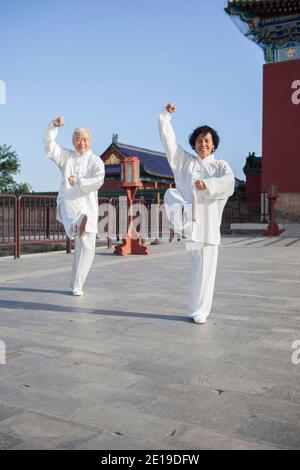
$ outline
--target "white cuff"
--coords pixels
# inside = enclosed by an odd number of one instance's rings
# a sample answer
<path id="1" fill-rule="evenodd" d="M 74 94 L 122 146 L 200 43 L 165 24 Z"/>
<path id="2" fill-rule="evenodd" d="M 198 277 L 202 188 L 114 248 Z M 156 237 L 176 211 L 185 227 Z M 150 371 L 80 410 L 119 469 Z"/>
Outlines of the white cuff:
<path id="1" fill-rule="evenodd" d="M 169 118 L 170 121 L 171 119 L 171 113 L 169 111 L 168 112 L 166 108 L 163 108 L 160 112 L 160 116 L 163 117 Z"/>

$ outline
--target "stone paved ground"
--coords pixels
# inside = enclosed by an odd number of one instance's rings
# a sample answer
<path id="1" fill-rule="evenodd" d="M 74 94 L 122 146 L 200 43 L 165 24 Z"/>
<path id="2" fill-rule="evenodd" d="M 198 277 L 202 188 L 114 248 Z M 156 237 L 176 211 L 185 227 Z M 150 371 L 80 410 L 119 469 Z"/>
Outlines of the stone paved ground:
<path id="1" fill-rule="evenodd" d="M 182 242 L 152 247 L 150 257 L 115 257 L 110 250 L 99 248 L 82 298 L 71 296 L 67 288 L 72 256 L 61 253 L 23 256 L 20 260 L 0 259 L 0 339 L 6 343 L 6 365 L 0 363 L 0 449 L 225 449 L 292 449 L 300 447 L 300 365 L 292 364 L 292 355 L 300 357 L 292 348 L 292 343 L 300 338 L 300 238 L 231 237 L 227 236 L 222 242 L 213 308 L 208 322 L 204 325 L 193 324 L 185 317 L 188 289 L 190 255 Z"/>

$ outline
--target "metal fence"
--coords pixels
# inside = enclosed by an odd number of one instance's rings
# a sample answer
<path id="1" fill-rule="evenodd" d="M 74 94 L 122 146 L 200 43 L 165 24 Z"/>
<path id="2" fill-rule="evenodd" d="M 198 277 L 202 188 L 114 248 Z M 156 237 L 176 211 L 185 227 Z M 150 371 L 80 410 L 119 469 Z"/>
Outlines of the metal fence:
<path id="1" fill-rule="evenodd" d="M 20 257 L 25 246 L 40 245 L 65 246 L 67 251 L 71 253 L 71 242 L 66 236 L 62 224 L 56 220 L 56 196 L 28 195 L 0 195 L 0 249 L 13 252 L 15 259 Z M 228 200 L 223 213 L 221 229 L 228 230 L 232 222 L 269 222 L 269 212 L 266 195 L 255 193 L 237 193 Z M 142 234 L 142 242 L 160 239 L 172 241 L 174 234 L 167 224 L 163 223 L 164 211 L 160 209 L 161 196 L 158 192 L 155 198 L 145 200 L 143 196 L 135 200 L 139 222 L 136 228 L 137 232 Z M 102 213 L 99 217 L 99 223 L 104 220 L 105 224 L 103 232 L 108 233 L 101 239 L 111 248 L 113 241 L 119 241 L 127 230 L 128 219 L 122 210 L 122 205 L 126 198 L 121 199 L 117 198 L 99 198 L 99 207 L 104 208 Z"/>
<path id="2" fill-rule="evenodd" d="M 17 196 L 8 194 L 6 195 L 0 195 L 0 249 L 4 248 L 13 250 L 15 259 L 17 258 L 18 246 L 18 237 L 17 235 L 18 231 L 17 200 Z"/>
<path id="3" fill-rule="evenodd" d="M 54 245 L 61 244 L 67 241 L 63 226 L 56 219 L 56 196 L 47 196 L 21 195 L 18 199 L 18 225 L 18 235 L 20 250 L 17 256 L 20 256 L 22 246 L 29 245 L 36 245 L 49 244 Z"/>
<path id="4" fill-rule="evenodd" d="M 65 235 L 63 227 L 56 219 L 56 196 L 14 195 L 0 195 L 0 248 L 13 252 L 15 259 L 21 257 L 22 248 L 28 245 L 65 245 L 67 250 L 70 251 L 70 242 Z"/>
<path id="5" fill-rule="evenodd" d="M 231 197 L 229 199 L 224 209 L 221 228 L 224 229 L 229 229 L 232 223 L 268 223 L 270 219 L 269 204 L 267 193 L 241 192 L 237 192 Z"/>

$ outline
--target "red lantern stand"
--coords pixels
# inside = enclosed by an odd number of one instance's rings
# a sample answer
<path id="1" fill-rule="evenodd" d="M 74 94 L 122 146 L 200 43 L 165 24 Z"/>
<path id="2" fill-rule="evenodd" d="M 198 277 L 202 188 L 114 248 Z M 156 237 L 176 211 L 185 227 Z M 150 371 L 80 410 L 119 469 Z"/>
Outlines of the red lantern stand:
<path id="1" fill-rule="evenodd" d="M 151 241 L 151 245 L 158 245 L 162 244 L 162 243 L 157 237 L 152 243 Z M 158 208 L 159 208 L 161 204 L 160 201 L 160 193 L 158 190 L 157 195 L 157 204 Z M 159 224 L 159 219 L 158 221 L 158 226 Z M 158 228 L 159 230 L 159 227 Z"/>
<path id="2" fill-rule="evenodd" d="M 278 189 L 276 184 L 271 184 L 268 188 L 268 196 L 270 211 L 270 221 L 269 223 L 266 231 L 264 231 L 263 235 L 268 236 L 276 236 L 280 235 L 283 231 L 284 230 L 280 230 L 275 218 L 275 211 L 274 207 L 277 199 L 278 197 Z"/>
<path id="3" fill-rule="evenodd" d="M 133 226 L 133 202 L 138 189 L 143 186 L 140 180 L 140 160 L 136 157 L 126 157 L 121 164 L 121 174 L 122 186 L 126 189 L 129 211 L 129 224 L 126 238 L 123 239 L 123 243 L 116 246 L 114 252 L 114 254 L 121 256 L 129 255 L 131 254 L 148 255 L 148 248 L 142 245 L 140 236 Z"/>

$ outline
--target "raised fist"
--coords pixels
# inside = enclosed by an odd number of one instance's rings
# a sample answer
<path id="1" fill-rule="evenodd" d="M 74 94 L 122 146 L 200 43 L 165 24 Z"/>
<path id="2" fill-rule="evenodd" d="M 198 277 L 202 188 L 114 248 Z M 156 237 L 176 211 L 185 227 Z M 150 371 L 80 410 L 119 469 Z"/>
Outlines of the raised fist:
<path id="1" fill-rule="evenodd" d="M 69 176 L 71 177 L 68 177 L 69 184 L 73 187 L 74 187 L 76 182 L 76 178 L 73 176 Z"/>
<path id="2" fill-rule="evenodd" d="M 195 186 L 198 191 L 204 191 L 206 189 L 206 185 L 205 185 L 204 181 L 200 180 L 196 180 L 198 181 L 195 181 Z"/>
<path id="3" fill-rule="evenodd" d="M 57 118 L 52 121 L 54 127 L 60 127 L 64 125 L 64 118 L 65 117 L 61 116 Z"/>
<path id="4" fill-rule="evenodd" d="M 176 108 L 176 105 L 171 103 L 168 103 L 166 107 L 166 110 L 170 113 L 171 113 L 175 112 Z"/>

